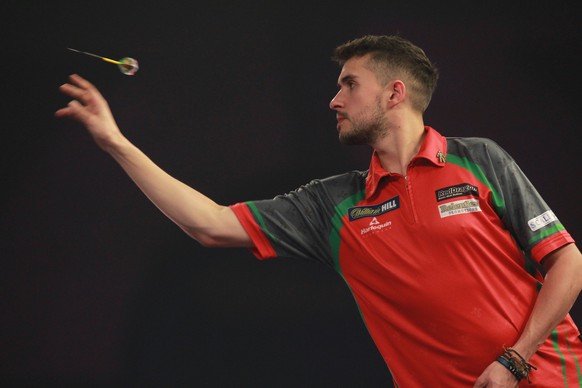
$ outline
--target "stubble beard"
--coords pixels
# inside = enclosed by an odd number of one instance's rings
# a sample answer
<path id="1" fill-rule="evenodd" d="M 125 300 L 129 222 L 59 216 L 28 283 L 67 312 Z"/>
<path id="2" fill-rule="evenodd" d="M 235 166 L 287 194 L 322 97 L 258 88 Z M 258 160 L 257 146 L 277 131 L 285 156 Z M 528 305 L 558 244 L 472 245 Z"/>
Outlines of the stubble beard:
<path id="1" fill-rule="evenodd" d="M 348 120 L 352 123 L 352 128 L 348 130 L 339 133 L 339 140 L 341 144 L 348 145 L 372 145 L 379 139 L 388 135 L 388 123 L 385 117 L 379 101 L 378 101 L 371 118 L 367 120 L 361 120 L 356 117 Z"/>

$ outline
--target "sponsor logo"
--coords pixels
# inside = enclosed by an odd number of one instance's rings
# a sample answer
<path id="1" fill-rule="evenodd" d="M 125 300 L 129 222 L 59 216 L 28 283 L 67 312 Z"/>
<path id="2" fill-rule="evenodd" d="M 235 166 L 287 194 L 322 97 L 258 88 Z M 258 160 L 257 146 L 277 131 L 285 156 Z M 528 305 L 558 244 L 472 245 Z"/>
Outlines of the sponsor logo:
<path id="1" fill-rule="evenodd" d="M 479 201 L 476 199 L 465 199 L 467 200 L 462 200 L 450 202 L 442 205 L 438 206 L 441 219 L 451 216 L 475 212 L 481 212 Z"/>
<path id="2" fill-rule="evenodd" d="M 448 199 L 457 197 L 462 196 L 471 196 L 478 197 L 479 195 L 478 188 L 475 186 L 467 183 L 463 183 L 458 185 L 446 187 L 438 190 L 435 192 L 437 201 L 438 202 Z"/>
<path id="3" fill-rule="evenodd" d="M 348 214 L 350 222 L 361 218 L 368 217 L 376 217 L 396 209 L 400 208 L 400 203 L 399 196 L 397 196 L 377 205 L 367 206 L 359 206 L 353 207 L 348 209 Z"/>
<path id="4" fill-rule="evenodd" d="M 528 223 L 529 226 L 532 231 L 536 231 L 549 224 L 555 221 L 557 221 L 557 217 L 555 215 L 551 210 L 549 210 L 540 215 L 529 220 Z"/>
<path id="5" fill-rule="evenodd" d="M 384 223 L 380 223 L 376 218 L 373 218 L 372 222 L 370 222 L 369 226 L 361 229 L 360 231 L 361 235 L 364 235 L 370 232 L 373 232 L 380 231 L 385 228 L 390 227 L 392 224 L 391 220 Z"/>

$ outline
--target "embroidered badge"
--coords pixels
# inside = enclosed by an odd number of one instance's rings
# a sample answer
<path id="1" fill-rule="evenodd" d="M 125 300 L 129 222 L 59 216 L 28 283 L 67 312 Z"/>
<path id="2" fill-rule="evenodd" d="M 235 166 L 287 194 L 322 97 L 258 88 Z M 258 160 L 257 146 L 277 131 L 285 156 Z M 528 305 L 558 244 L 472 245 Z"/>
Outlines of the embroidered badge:
<path id="1" fill-rule="evenodd" d="M 348 209 L 348 214 L 350 222 L 361 218 L 368 217 L 375 217 L 399 208 L 400 204 L 399 196 L 397 196 L 377 205 L 367 206 L 359 206 L 353 207 Z"/>
<path id="2" fill-rule="evenodd" d="M 532 231 L 536 231 L 549 224 L 555 221 L 557 221 L 557 218 L 553 212 L 549 210 L 538 216 L 529 220 L 528 223 L 529 226 Z"/>
<path id="3" fill-rule="evenodd" d="M 436 156 L 440 163 L 445 163 L 446 159 L 446 158 L 443 152 L 439 150 L 436 155 Z"/>
<path id="4" fill-rule="evenodd" d="M 477 187 L 468 183 L 462 183 L 457 185 L 445 187 L 435 191 L 436 197 L 437 202 L 460 196 L 468 196 L 479 197 L 479 191 Z"/>
<path id="5" fill-rule="evenodd" d="M 440 205 L 438 207 L 441 218 L 463 214 L 477 212 L 481 212 L 479 201 L 478 199 L 468 199 L 464 200 L 455 201 Z"/>

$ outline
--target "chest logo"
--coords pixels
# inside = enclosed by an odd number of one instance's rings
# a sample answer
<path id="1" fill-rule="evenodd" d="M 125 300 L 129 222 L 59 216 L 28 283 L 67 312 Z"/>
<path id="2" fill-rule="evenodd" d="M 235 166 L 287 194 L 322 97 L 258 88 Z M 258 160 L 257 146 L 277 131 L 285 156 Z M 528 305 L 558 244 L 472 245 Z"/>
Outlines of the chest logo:
<path id="1" fill-rule="evenodd" d="M 400 201 L 399 196 L 397 196 L 377 205 L 365 206 L 359 206 L 353 207 L 348 209 L 349 222 L 362 218 L 367 217 L 376 217 L 380 215 L 384 214 L 397 209 L 400 207 Z"/>
<path id="2" fill-rule="evenodd" d="M 438 207 L 441 218 L 463 214 L 477 212 L 481 212 L 479 201 L 478 199 L 467 199 L 455 201 L 440 205 Z"/>
<path id="3" fill-rule="evenodd" d="M 456 185 L 447 187 L 436 190 L 436 198 L 437 202 L 438 202 L 452 198 L 463 196 L 469 196 L 478 197 L 479 195 L 478 187 L 475 186 L 468 183 L 464 183 Z"/>

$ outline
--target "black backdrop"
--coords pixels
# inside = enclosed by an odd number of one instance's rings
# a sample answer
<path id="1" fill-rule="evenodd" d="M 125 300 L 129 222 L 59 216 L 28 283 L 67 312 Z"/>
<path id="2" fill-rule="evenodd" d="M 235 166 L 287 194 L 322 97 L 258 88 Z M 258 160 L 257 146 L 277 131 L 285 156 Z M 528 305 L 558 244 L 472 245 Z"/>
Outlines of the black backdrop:
<path id="1" fill-rule="evenodd" d="M 189 4 L 118 2 L 33 2 L 9 0 L 2 5 L 3 74 L 2 179 L 0 223 L 1 261 L 0 377 L 13 386 L 280 386 L 387 386 L 390 375 L 368 336 L 347 288 L 335 273 L 318 265 L 290 260 L 257 261 L 244 249 L 204 249 L 186 236 L 151 205 L 107 155 L 97 149 L 80 126 L 53 118 L 53 112 L 68 101 L 56 89 L 74 71 L 90 79 L 103 91 L 124 133 L 168 172 L 224 204 L 269 197 L 286 192 L 313 179 L 368 166 L 369 149 L 338 145 L 333 113 L 328 109 L 339 69 L 329 59 L 333 46 L 366 33 L 399 33 L 422 46 L 441 69 L 441 80 L 425 121 L 446 135 L 492 137 L 512 154 L 575 238 L 581 239 L 579 133 L 582 116 L 580 57 L 582 42 L 579 11 L 562 4 L 561 8 L 505 5 L 437 6 L 389 1 L 347 5 L 290 2 L 230 4 L 206 1 Z M 66 46 L 118 59 L 127 55 L 139 59 L 141 68 L 134 77 L 122 75 L 113 64 L 70 52 Z M 580 303 L 572 311 L 577 322 L 582 323 Z"/>

